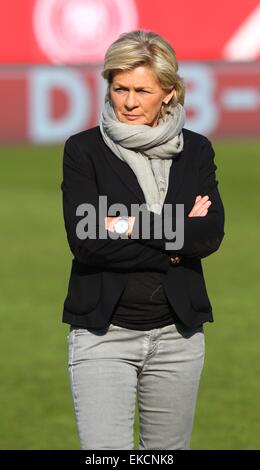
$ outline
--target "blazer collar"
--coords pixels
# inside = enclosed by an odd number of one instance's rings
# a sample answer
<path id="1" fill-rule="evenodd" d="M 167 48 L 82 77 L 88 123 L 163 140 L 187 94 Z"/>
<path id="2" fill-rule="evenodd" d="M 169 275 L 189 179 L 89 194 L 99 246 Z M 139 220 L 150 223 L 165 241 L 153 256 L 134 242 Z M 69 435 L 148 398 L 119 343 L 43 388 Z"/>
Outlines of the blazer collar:
<path id="1" fill-rule="evenodd" d="M 101 133 L 100 135 L 102 141 L 104 152 L 105 157 L 113 170 L 117 175 L 122 182 L 129 190 L 134 196 L 138 203 L 145 203 L 145 199 L 144 194 L 138 182 L 136 175 L 128 164 L 117 157 L 105 143 L 102 138 Z M 177 195 L 182 183 L 184 177 L 186 157 L 185 159 L 185 152 L 184 150 L 177 155 L 173 159 L 170 171 L 168 189 L 165 199 L 164 204 L 169 203 L 173 204 L 176 199 Z"/>

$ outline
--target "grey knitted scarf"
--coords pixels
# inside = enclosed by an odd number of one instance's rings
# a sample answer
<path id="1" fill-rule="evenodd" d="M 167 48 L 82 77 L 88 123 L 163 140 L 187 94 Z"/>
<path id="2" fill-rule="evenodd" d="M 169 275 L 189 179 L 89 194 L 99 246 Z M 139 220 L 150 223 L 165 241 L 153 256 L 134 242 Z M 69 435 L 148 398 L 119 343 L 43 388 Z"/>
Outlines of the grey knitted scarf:
<path id="1" fill-rule="evenodd" d="M 160 118 L 156 127 L 152 127 L 147 125 L 138 125 L 123 123 L 118 120 L 116 116 L 111 102 L 107 101 L 102 112 L 100 122 L 100 129 L 104 141 L 117 157 L 118 157 L 129 165 L 135 174 L 143 192 L 149 210 L 160 215 L 168 188 L 170 168 L 175 155 L 182 151 L 183 147 L 183 137 L 182 130 L 185 120 L 185 112 L 183 106 L 179 104 L 171 109 L 171 114 L 167 114 L 162 118 Z"/>

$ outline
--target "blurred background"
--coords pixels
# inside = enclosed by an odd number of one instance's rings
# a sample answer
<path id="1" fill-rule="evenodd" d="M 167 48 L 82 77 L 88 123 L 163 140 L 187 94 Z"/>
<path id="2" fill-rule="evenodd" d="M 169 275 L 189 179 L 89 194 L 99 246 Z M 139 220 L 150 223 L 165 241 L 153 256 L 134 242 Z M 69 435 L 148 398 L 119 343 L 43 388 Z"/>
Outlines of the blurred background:
<path id="1" fill-rule="evenodd" d="M 70 326 L 61 322 L 63 302 L 66 295 L 72 256 L 68 247 L 62 215 L 61 189 L 63 144 L 71 134 L 98 124 L 106 87 L 100 73 L 106 48 L 123 32 L 141 28 L 159 33 L 168 40 L 176 51 L 180 67 L 180 75 L 185 79 L 187 90 L 185 105 L 187 116 L 185 127 L 205 135 L 212 141 L 216 154 L 217 176 L 226 214 L 225 238 L 219 251 L 203 261 L 208 291 L 213 307 L 214 323 L 205 325 L 206 355 L 199 393 L 192 439 L 192 449 L 260 449 L 260 347 L 259 294 L 260 288 L 259 221 L 260 129 L 260 2 L 255 0 L 240 1 L 171 0 L 30 0 L 8 2 L 0 0 L 0 167 L 1 223 L 0 304 L 1 318 L 0 341 L 1 400 L 0 449 L 79 449 L 67 368 L 67 337 Z M 138 411 L 136 407 L 135 428 L 135 448 L 138 449 Z"/>

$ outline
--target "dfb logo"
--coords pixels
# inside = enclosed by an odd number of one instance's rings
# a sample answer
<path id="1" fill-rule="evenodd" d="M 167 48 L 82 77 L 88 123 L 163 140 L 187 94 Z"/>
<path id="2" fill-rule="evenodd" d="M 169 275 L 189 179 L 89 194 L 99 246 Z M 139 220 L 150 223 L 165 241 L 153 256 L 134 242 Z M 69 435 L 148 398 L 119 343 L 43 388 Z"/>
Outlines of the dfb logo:
<path id="1" fill-rule="evenodd" d="M 36 39 L 40 47 L 46 56 L 54 63 L 93 63 L 102 62 L 106 50 L 109 46 L 120 34 L 137 28 L 138 22 L 137 9 L 134 0 L 36 0 L 33 16 L 33 26 Z"/>

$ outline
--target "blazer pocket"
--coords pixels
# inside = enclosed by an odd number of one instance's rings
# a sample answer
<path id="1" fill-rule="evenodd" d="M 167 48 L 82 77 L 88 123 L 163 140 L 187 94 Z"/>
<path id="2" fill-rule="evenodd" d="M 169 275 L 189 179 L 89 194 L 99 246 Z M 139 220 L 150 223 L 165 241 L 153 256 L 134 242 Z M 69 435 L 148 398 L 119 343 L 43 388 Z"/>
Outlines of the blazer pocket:
<path id="1" fill-rule="evenodd" d="M 68 293 L 64 303 L 64 308 L 74 314 L 83 315 L 91 311 L 95 308 L 99 301 L 101 293 L 101 283 L 102 273 L 98 272 L 94 273 L 82 273 L 72 272 L 70 277 L 68 289 Z"/>

